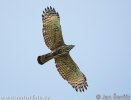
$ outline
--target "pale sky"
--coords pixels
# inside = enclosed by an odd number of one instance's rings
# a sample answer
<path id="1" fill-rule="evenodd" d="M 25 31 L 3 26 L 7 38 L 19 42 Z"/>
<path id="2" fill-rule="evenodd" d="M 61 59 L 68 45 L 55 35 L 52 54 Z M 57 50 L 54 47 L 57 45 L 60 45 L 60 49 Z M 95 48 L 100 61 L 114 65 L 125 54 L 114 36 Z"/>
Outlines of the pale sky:
<path id="1" fill-rule="evenodd" d="M 1 47 L 0 52 L 0 92 L 0 96 L 34 96 L 32 95 L 41 96 L 46 96 L 50 97 L 50 100 L 96 100 L 96 95 L 98 94 L 107 96 L 111 96 L 115 93 L 119 96 L 126 94 L 131 96 L 131 43 L 131 0 L 66 0 L 52 0 L 54 1 L 48 0 L 0 0 L 0 43 Z M 83 93 L 77 93 L 59 74 L 55 66 L 54 59 L 41 66 L 37 62 L 37 56 L 43 54 L 50 52 L 50 51 L 46 46 L 43 39 L 42 34 L 42 21 L 41 16 L 42 12 L 47 6 L 51 6 L 55 8 L 59 12 L 62 29 L 64 40 L 66 44 L 72 44 L 76 46 L 71 50 L 70 54 L 81 70 L 86 76 L 89 85 L 88 90 Z"/>

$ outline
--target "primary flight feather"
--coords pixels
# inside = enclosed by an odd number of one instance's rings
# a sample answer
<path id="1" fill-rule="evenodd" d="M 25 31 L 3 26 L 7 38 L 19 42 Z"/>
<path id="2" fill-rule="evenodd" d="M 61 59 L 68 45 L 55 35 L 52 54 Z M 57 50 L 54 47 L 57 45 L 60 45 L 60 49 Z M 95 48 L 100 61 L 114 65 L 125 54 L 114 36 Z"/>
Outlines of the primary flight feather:
<path id="1" fill-rule="evenodd" d="M 51 51 L 50 53 L 44 55 L 38 56 L 37 60 L 40 65 L 41 63 L 41 65 L 52 59 L 56 60 L 55 61 L 56 67 L 58 71 L 63 78 L 63 79 L 67 80 L 70 85 L 72 85 L 73 89 L 74 87 L 76 91 L 84 91 L 84 89 L 87 89 L 88 84 L 85 76 L 80 70 L 76 63 L 74 62 L 69 53 L 69 51 L 75 46 L 73 45 L 67 45 L 65 44 L 62 36 L 62 32 L 60 22 L 60 18 L 58 12 L 56 12 L 54 8 L 50 7 L 45 8 L 45 11 L 43 11 L 42 18 L 43 23 L 43 27 L 42 32 L 43 30 L 43 35 L 45 42 L 45 43 L 47 46 Z"/>

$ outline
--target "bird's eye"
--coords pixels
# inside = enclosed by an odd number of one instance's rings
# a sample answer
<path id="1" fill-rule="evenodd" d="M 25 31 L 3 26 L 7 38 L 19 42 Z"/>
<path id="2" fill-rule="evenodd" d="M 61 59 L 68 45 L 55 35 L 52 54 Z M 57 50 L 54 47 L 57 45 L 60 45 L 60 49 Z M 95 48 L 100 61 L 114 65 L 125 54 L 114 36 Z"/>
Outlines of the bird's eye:
<path id="1" fill-rule="evenodd" d="M 63 51 L 60 49 L 59 48 L 58 53 L 61 53 Z"/>

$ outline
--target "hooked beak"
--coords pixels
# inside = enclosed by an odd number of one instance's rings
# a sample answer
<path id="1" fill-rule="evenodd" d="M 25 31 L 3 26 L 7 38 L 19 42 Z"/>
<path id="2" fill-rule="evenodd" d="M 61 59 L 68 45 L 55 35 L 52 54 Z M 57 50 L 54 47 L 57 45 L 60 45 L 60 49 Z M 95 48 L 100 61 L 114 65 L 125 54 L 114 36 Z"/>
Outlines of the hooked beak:
<path id="1" fill-rule="evenodd" d="M 70 49 L 74 48 L 76 46 L 74 45 L 70 45 Z"/>

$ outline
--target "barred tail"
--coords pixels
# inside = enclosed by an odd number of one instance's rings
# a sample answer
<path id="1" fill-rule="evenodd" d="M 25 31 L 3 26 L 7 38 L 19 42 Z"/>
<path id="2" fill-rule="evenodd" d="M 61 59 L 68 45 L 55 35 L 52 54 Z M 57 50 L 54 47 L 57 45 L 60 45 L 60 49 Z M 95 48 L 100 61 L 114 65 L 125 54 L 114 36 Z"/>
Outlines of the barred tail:
<path id="1" fill-rule="evenodd" d="M 53 58 L 53 57 L 52 53 L 49 53 L 44 55 L 38 56 L 37 60 L 38 62 L 38 63 L 42 65 Z"/>

